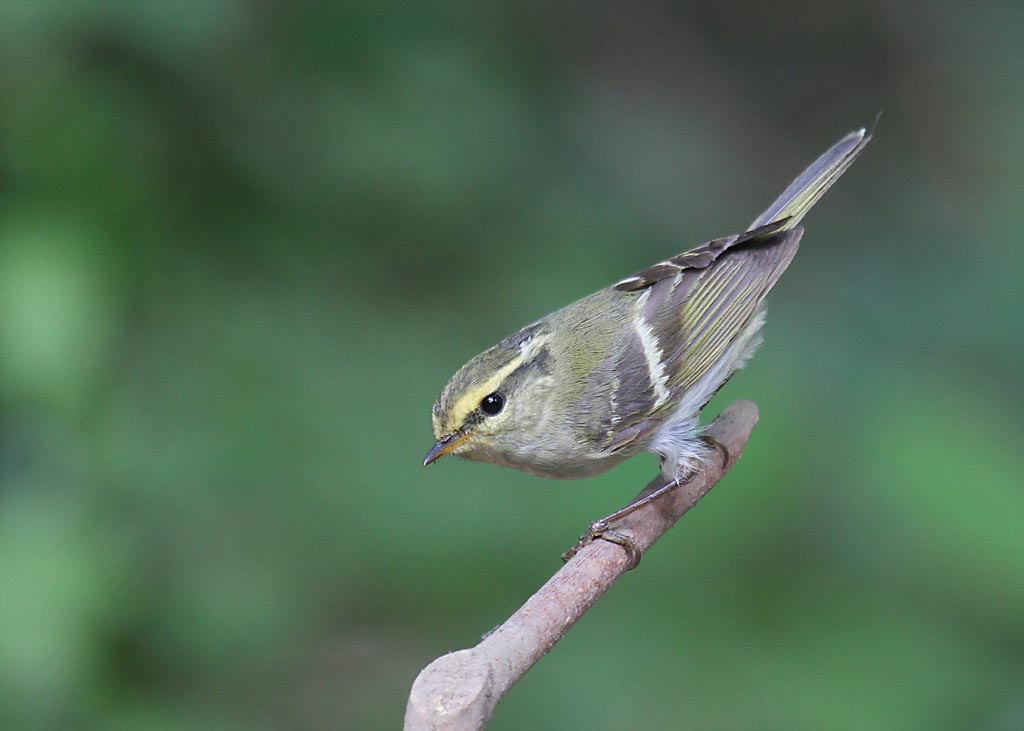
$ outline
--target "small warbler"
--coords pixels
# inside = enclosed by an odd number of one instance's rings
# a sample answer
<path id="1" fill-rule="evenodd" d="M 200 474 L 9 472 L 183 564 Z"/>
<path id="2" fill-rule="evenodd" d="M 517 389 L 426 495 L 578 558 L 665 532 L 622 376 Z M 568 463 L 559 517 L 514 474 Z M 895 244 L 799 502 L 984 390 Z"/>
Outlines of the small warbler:
<path id="1" fill-rule="evenodd" d="M 662 472 L 671 485 L 682 482 L 693 472 L 708 449 L 700 437 L 699 412 L 735 371 L 744 365 L 759 344 L 764 317 L 763 300 L 793 259 L 804 231 L 799 221 L 856 158 L 872 138 L 862 129 L 846 135 L 808 167 L 744 233 L 714 240 L 654 265 L 540 319 L 469 360 L 447 382 L 433 408 L 433 430 L 437 440 L 424 459 L 424 466 L 447 454 L 493 463 L 552 478 L 580 478 L 599 474 L 642 451 L 660 455 Z"/>

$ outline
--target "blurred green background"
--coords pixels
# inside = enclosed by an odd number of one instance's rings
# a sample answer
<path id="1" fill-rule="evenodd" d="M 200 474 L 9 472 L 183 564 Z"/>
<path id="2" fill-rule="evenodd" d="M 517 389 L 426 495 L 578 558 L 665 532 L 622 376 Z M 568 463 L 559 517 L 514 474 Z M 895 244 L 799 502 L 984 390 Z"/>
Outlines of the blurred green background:
<path id="1" fill-rule="evenodd" d="M 710 415 L 735 398 L 755 399 L 763 415 L 739 466 L 519 684 L 499 708 L 491 729 L 1024 729 L 1024 306 L 1020 205 L 1024 204 L 1024 6 L 1019 3 L 770 4 L 69 2 L 35 0 L 0 5 L 0 727 L 7 729 L 397 729 L 417 671 L 438 654 L 474 644 L 559 567 L 558 556 L 591 520 L 621 505 L 655 473 L 655 458 L 639 458 L 600 478 L 564 484 L 454 459 L 423 470 L 433 398 L 461 362 L 520 326 L 663 257 L 744 227 L 804 166 L 842 134 L 882 116 L 873 145 L 811 215 L 801 253 L 771 297 L 765 347 L 709 408 Z"/>

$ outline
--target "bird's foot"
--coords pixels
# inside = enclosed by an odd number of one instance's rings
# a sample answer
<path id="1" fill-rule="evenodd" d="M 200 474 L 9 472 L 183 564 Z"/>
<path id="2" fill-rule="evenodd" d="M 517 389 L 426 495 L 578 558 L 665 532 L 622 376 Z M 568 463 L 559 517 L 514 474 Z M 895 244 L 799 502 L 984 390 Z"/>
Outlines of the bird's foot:
<path id="1" fill-rule="evenodd" d="M 715 438 L 705 434 L 699 437 L 706 445 L 720 452 L 722 456 L 722 468 L 724 469 L 729 466 L 731 459 L 730 453 L 727 447 Z"/>
<path id="2" fill-rule="evenodd" d="M 600 539 L 621 546 L 625 551 L 630 563 L 628 570 L 635 568 L 639 563 L 642 556 L 642 552 L 635 540 L 629 536 L 609 528 L 609 519 L 617 514 L 612 515 L 592 523 L 582 535 L 574 546 L 562 554 L 562 562 L 567 562 L 583 548 L 595 540 Z"/>
<path id="3" fill-rule="evenodd" d="M 562 555 L 563 561 L 567 561 L 577 554 L 582 548 L 598 538 L 622 546 L 630 560 L 629 571 L 638 565 L 642 556 L 642 551 L 635 539 L 619 531 L 611 530 L 610 526 L 639 509 L 653 502 L 691 479 L 697 472 L 690 469 L 684 476 L 672 480 L 633 502 L 623 508 L 592 523 L 574 546 Z"/>

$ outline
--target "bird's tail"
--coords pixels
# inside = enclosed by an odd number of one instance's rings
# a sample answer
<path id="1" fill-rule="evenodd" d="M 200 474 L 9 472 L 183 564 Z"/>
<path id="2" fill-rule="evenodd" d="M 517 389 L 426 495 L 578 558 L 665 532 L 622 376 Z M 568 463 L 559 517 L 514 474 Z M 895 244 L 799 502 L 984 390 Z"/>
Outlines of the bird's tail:
<path id="1" fill-rule="evenodd" d="M 796 226 L 810 209 L 849 167 L 872 138 L 864 128 L 848 134 L 836 143 L 816 160 L 794 180 L 776 200 L 750 225 L 749 230 L 788 218 L 780 230 L 790 229 Z"/>

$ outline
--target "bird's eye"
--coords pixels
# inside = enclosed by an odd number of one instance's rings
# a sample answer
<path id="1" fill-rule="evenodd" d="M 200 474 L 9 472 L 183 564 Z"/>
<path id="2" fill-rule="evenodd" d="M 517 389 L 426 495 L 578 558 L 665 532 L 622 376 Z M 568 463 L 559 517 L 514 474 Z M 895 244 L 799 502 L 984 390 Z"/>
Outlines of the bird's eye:
<path id="1" fill-rule="evenodd" d="M 480 408 L 483 413 L 489 416 L 497 415 L 503 408 L 505 401 L 504 397 L 499 392 L 494 392 L 484 397 L 480 403 Z"/>

